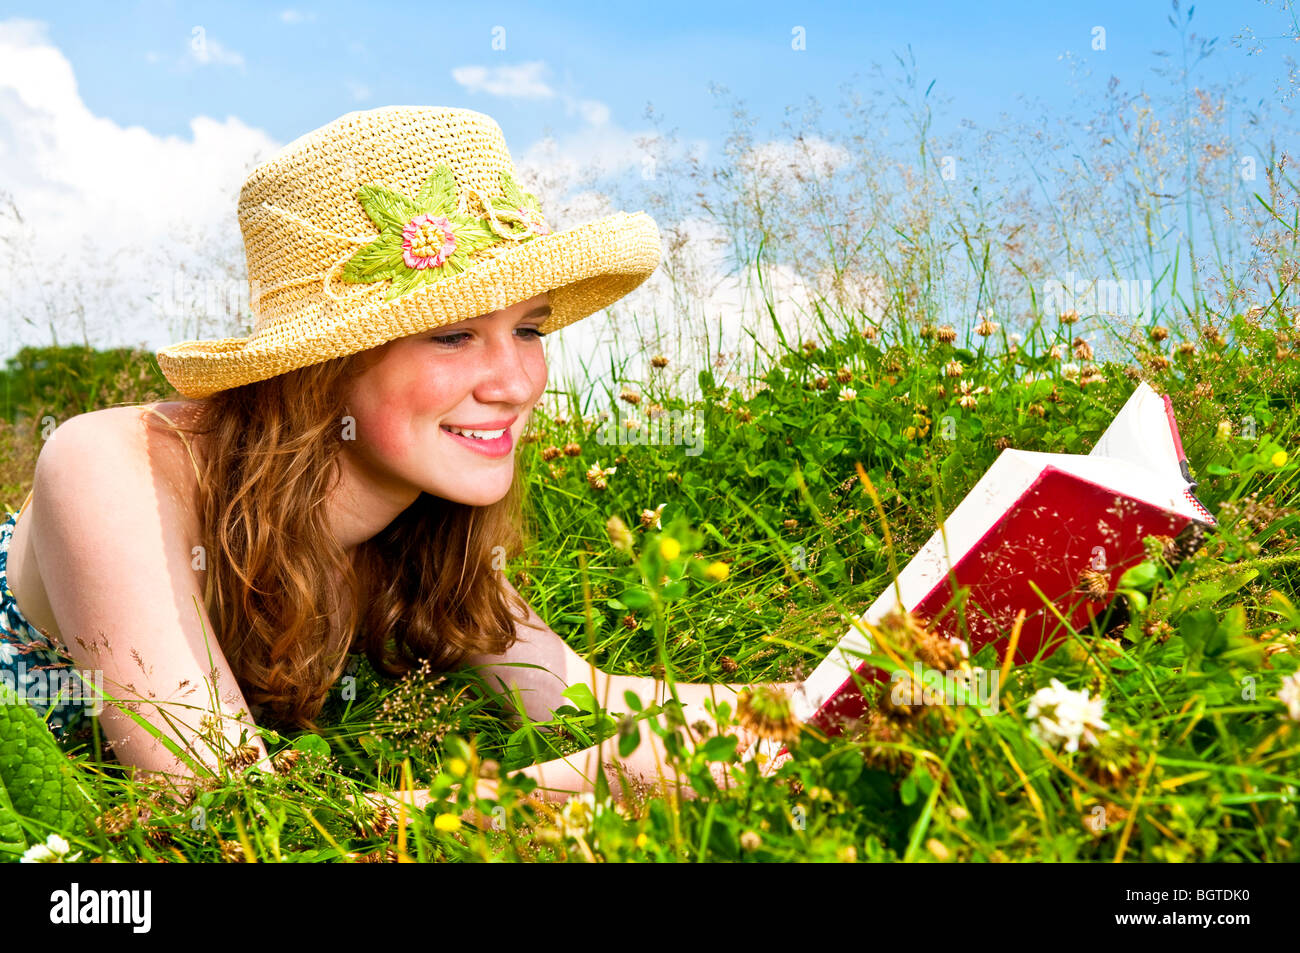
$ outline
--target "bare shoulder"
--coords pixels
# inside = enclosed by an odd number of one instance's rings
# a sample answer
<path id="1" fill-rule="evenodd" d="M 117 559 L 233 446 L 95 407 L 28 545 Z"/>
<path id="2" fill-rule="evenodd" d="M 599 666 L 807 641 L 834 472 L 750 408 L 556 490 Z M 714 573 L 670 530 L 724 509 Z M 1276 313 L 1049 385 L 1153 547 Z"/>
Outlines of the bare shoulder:
<path id="1" fill-rule="evenodd" d="M 49 483 L 52 479 L 64 484 L 94 481 L 94 497 L 138 504 L 150 498 L 167 521 L 180 523 L 178 528 L 189 537 L 197 530 L 195 495 L 197 487 L 196 465 L 182 438 L 159 419 L 158 413 L 183 426 L 194 421 L 193 405 L 185 402 L 161 402 L 152 404 L 108 408 L 77 415 L 56 428 L 37 460 L 37 484 Z M 187 438 L 196 454 L 202 451 L 194 438 Z"/>

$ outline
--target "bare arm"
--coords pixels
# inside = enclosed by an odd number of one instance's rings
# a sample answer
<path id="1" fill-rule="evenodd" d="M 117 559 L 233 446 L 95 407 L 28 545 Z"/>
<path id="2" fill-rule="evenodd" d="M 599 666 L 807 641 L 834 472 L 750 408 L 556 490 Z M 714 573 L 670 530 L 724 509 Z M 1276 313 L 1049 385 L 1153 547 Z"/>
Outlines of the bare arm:
<path id="1" fill-rule="evenodd" d="M 160 461 L 168 450 L 147 441 L 158 441 L 127 408 L 74 417 L 57 428 L 37 458 L 33 500 L 22 518 L 32 520 L 33 552 L 60 632 L 78 669 L 101 672 L 104 690 L 124 702 L 105 706 L 99 718 L 112 750 L 122 764 L 184 780 L 194 773 L 127 713 L 130 709 L 164 734 L 199 763 L 215 768 L 221 756 L 215 748 L 233 751 L 244 731 L 260 759 L 266 755 L 237 682 L 217 642 L 202 602 L 203 572 L 194 569 L 192 517 Z"/>
<path id="2" fill-rule="evenodd" d="M 623 710 L 625 691 L 635 692 L 644 707 L 664 702 L 669 696 L 664 680 L 606 674 L 582 659 L 529 607 L 529 618 L 517 627 L 518 641 L 502 656 L 474 656 L 468 661 L 502 692 L 518 689 L 526 713 L 531 720 L 550 720 L 555 709 L 570 702 L 560 694 L 568 685 L 586 684 L 603 707 Z M 628 758 L 618 759 L 615 739 L 577 753 L 524 768 L 523 773 L 537 781 L 549 799 L 562 799 L 572 794 L 593 790 L 600 767 L 618 761 L 626 773 L 646 785 L 661 780 L 676 782 L 661 739 L 642 721 L 638 723 L 641 742 Z M 683 717 L 689 727 L 703 718 L 716 733 L 716 724 L 703 707 L 706 700 L 729 701 L 734 712 L 737 694 L 746 684 L 673 683 L 678 698 L 683 704 Z M 732 729 L 739 737 L 742 751 L 754 738 L 746 730 Z M 545 670 L 511 667 L 512 662 L 525 662 L 540 666 Z M 518 593 L 503 576 L 502 584 L 512 595 Z M 617 791 L 617 784 L 611 779 L 611 788 Z"/>

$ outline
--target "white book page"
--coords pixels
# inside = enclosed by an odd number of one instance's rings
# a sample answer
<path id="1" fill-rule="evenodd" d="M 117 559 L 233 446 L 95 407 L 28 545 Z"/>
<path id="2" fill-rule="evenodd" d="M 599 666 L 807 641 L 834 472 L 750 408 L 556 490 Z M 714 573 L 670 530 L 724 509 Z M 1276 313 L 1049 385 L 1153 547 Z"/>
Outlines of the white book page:
<path id="1" fill-rule="evenodd" d="M 1176 474 L 1182 479 L 1178 455 L 1163 398 L 1145 382 L 1141 382 L 1096 443 L 1089 456 L 1123 459 L 1144 467 L 1158 474 Z"/>

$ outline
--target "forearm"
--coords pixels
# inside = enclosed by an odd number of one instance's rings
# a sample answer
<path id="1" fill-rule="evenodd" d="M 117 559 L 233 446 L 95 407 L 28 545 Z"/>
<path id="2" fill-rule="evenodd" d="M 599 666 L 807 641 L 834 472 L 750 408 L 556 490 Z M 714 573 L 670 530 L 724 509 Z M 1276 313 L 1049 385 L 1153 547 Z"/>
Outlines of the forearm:
<path id="1" fill-rule="evenodd" d="M 562 801 L 574 794 L 594 792 L 599 774 L 603 771 L 612 794 L 618 800 L 629 794 L 637 797 L 663 795 L 665 784 L 670 790 L 686 780 L 679 777 L 671 762 L 663 740 L 644 718 L 635 722 L 640 743 L 626 758 L 618 755 L 619 739 L 616 735 L 599 744 L 563 757 L 527 766 L 517 772 L 538 782 L 537 794 L 549 801 Z M 693 747 L 693 743 L 687 740 L 687 748 Z"/>
<path id="2" fill-rule="evenodd" d="M 637 696 L 643 708 L 664 703 L 671 695 L 665 680 L 632 676 L 612 675 L 596 670 L 594 686 L 590 674 L 585 680 L 602 706 L 620 712 L 626 707 L 625 694 L 630 691 Z M 735 711 L 737 693 L 749 687 L 743 684 L 696 683 L 674 681 L 673 686 L 677 697 L 686 709 L 695 714 L 695 718 L 687 717 L 689 722 L 705 716 L 704 703 L 710 700 L 715 703 L 727 701 Z"/>
<path id="3" fill-rule="evenodd" d="M 666 681 L 642 677 L 613 675 L 596 670 L 594 686 L 589 667 L 584 680 L 603 707 L 621 712 L 626 705 L 625 693 L 629 691 L 637 695 L 643 708 L 663 703 L 671 696 Z M 711 702 L 715 707 L 722 702 L 729 703 L 734 718 L 739 693 L 751 688 L 751 683 L 698 683 L 674 681 L 673 688 L 676 696 L 683 706 L 683 714 L 688 726 L 704 718 L 712 727 L 714 723 L 705 708 L 705 702 Z M 803 683 L 797 682 L 774 683 L 789 696 Z"/>

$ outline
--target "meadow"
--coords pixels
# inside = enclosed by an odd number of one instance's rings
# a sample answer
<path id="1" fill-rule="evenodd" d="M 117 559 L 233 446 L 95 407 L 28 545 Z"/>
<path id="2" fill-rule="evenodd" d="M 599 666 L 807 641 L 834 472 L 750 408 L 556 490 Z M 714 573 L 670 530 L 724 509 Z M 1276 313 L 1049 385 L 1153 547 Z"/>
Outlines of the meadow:
<path id="1" fill-rule="evenodd" d="M 860 136 L 844 143 L 852 162 L 829 172 L 796 146 L 775 165 L 758 162 L 740 113 L 724 168 L 678 168 L 663 158 L 642 202 L 664 223 L 707 214 L 760 288 L 747 365 L 713 346 L 705 319 L 685 332 L 661 315 L 637 316 L 624 351 L 611 357 L 616 385 L 551 392 L 519 449 L 528 481 L 527 551 L 506 570 L 521 593 L 573 648 L 606 672 L 755 685 L 743 703 L 719 705 L 714 732 L 637 698 L 596 699 L 578 690 L 550 722 L 511 726 L 481 697 L 473 673 L 421 673 L 389 681 L 361 661 L 327 705 L 318 734 L 264 733 L 277 772 L 251 771 L 239 749 L 180 806 L 115 765 L 94 729 L 59 746 L 29 708 L 0 704 L 0 852 L 81 861 L 627 861 L 1232 862 L 1300 860 L 1300 634 L 1297 462 L 1300 458 L 1300 329 L 1296 329 L 1297 189 L 1289 155 L 1269 151 L 1251 180 L 1226 158 L 1223 101 L 1183 73 L 1170 109 L 1110 88 L 1097 111 L 1110 125 L 1086 127 L 1090 160 L 1032 159 L 1039 197 L 995 167 L 1010 148 L 962 158 L 986 188 L 978 197 L 943 173 L 944 144 L 931 141 L 929 91 L 909 79 L 899 99 L 914 121 L 916 153 L 890 165 Z M 877 695 L 871 715 L 833 738 L 800 728 L 769 684 L 808 674 L 1005 448 L 1085 454 L 1140 380 L 1171 396 L 1199 497 L 1221 523 L 1196 551 L 1176 562 L 1157 538 L 1095 627 L 1062 629 L 1063 648 L 1026 666 L 1005 665 L 1005 643 L 981 649 L 968 665 L 1002 674 L 997 713 L 957 704 L 895 705 Z M 104 406 L 167 398 L 170 390 L 146 351 L 25 348 L 0 373 L 0 504 L 22 503 L 47 423 Z M 675 780 L 660 789 L 539 803 L 513 769 L 597 744 L 626 756 L 641 718 L 664 740 Z M 1068 271 L 1097 281 L 1145 281 L 1143 308 L 1128 314 L 1061 300 L 1050 281 Z M 735 757 L 733 724 L 789 740 L 792 758 L 772 773 Z M 796 275 L 818 290 L 808 325 L 792 330 L 771 282 Z M 943 667 L 921 629 L 901 626 L 877 633 L 903 663 Z M 435 799 L 423 813 L 370 808 L 362 792 L 428 786 Z M 1043 699 L 1092 711 L 1092 729 L 1061 733 Z M 499 796 L 472 804 L 470 779 L 495 777 Z M 688 270 L 672 268 L 683 301 L 700 292 Z M 864 302 L 860 275 L 878 275 L 882 297 Z M 1049 143 L 1009 132 L 1006 142 L 1051 153 Z M 709 767 L 730 766 L 720 787 Z"/>

